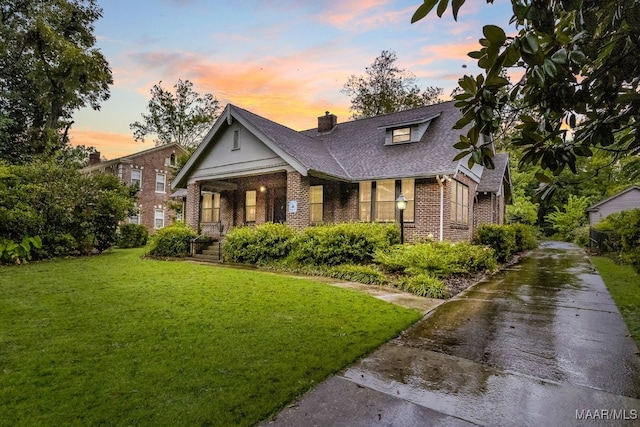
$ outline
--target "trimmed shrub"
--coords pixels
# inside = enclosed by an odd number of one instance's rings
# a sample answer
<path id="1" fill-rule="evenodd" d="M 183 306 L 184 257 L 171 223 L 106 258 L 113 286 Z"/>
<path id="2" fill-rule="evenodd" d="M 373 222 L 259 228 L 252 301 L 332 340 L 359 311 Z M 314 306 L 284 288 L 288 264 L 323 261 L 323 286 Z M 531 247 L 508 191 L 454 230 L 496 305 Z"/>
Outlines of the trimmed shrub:
<path id="1" fill-rule="evenodd" d="M 536 236 L 536 232 L 534 227 L 529 225 L 517 223 L 506 226 L 512 228 L 515 233 L 515 252 L 521 252 L 529 250 L 534 249 L 538 246 L 538 242 Z M 588 242 L 588 227 L 587 229 L 587 244 Z"/>
<path id="2" fill-rule="evenodd" d="M 581 247 L 585 248 L 589 246 L 590 242 L 590 225 L 585 225 L 577 228 L 573 233 L 574 238 L 572 242 Z"/>
<path id="3" fill-rule="evenodd" d="M 399 243 L 399 228 L 393 224 L 359 223 L 342 223 L 344 224 L 326 225 L 307 228 L 298 235 L 295 242 L 295 248 L 292 255 L 299 263 L 332 266 L 342 264 L 360 264 L 372 261 L 375 251 L 388 249 L 394 244 Z"/>
<path id="4" fill-rule="evenodd" d="M 258 264 L 271 262 L 282 259 L 288 256 L 291 250 L 295 233 L 286 224 L 268 223 L 253 227 L 241 227 L 235 228 L 227 235 L 224 246 L 225 259 L 230 262 Z"/>
<path id="5" fill-rule="evenodd" d="M 423 273 L 414 276 L 404 277 L 399 281 L 398 287 L 403 290 L 417 295 L 432 298 L 445 299 L 449 297 L 449 293 L 444 283 L 436 277 L 427 273 Z"/>
<path id="6" fill-rule="evenodd" d="M 141 247 L 147 244 L 149 234 L 147 230 L 143 225 L 137 224 L 124 224 L 119 227 L 117 246 L 121 248 L 128 248 Z"/>
<path id="7" fill-rule="evenodd" d="M 384 274 L 374 266 L 366 265 L 344 264 L 328 268 L 327 274 L 331 277 L 356 282 L 367 284 L 372 284 L 383 285 L 388 284 L 388 280 Z"/>
<path id="8" fill-rule="evenodd" d="M 475 244 L 488 246 L 494 250 L 497 261 L 503 263 L 507 261 L 512 254 L 516 252 L 516 232 L 513 227 L 505 225 L 485 224 L 479 226 L 473 239 L 473 243 Z"/>
<path id="9" fill-rule="evenodd" d="M 443 276 L 489 270 L 493 270 L 497 265 L 493 250 L 489 248 L 475 245 L 465 242 L 461 242 L 453 244 L 448 242 L 429 242 L 421 244 L 397 246 L 388 251 L 376 251 L 374 261 L 390 272 L 409 274 L 416 274 L 429 273 L 436 276 Z"/>
<path id="10" fill-rule="evenodd" d="M 185 257 L 189 252 L 191 240 L 197 237 L 197 233 L 192 229 L 182 223 L 178 222 L 162 229 L 152 236 L 151 243 L 150 255 L 158 257 Z"/>

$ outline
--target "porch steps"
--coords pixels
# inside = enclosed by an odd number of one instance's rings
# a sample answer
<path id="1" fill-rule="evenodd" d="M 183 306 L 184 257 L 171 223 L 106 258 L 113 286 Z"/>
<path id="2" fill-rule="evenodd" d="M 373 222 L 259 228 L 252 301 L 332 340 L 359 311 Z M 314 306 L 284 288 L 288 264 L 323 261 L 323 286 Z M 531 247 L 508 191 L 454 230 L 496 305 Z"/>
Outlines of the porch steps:
<path id="1" fill-rule="evenodd" d="M 193 257 L 196 260 L 204 262 L 217 263 L 223 263 L 223 258 L 222 241 L 218 242 L 215 242 L 203 250 L 201 254 L 194 254 Z"/>

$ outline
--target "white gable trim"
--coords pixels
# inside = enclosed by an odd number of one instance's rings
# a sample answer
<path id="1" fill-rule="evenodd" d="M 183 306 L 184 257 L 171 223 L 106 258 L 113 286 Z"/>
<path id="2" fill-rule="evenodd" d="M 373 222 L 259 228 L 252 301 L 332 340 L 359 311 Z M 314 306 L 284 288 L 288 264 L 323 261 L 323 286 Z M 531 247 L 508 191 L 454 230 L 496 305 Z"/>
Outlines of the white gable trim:
<path id="1" fill-rule="evenodd" d="M 289 155 L 251 123 L 247 121 L 240 115 L 234 113 L 234 107 L 229 103 L 214 125 L 204 138 L 188 161 L 178 174 L 171 184 L 172 189 L 184 187 L 187 182 L 193 182 L 195 177 L 193 168 L 207 148 L 221 131 L 224 125 L 229 126 L 235 120 L 250 132 L 278 156 L 286 162 L 286 165 L 278 165 L 279 170 L 285 170 L 287 165 L 305 177 L 308 173 L 307 168 L 298 161 Z M 228 176 L 239 176 L 243 171 L 236 171 Z M 269 166 L 265 170 L 271 170 Z M 205 177 L 197 176 L 201 179 Z M 217 178 L 222 178 L 218 175 Z"/>

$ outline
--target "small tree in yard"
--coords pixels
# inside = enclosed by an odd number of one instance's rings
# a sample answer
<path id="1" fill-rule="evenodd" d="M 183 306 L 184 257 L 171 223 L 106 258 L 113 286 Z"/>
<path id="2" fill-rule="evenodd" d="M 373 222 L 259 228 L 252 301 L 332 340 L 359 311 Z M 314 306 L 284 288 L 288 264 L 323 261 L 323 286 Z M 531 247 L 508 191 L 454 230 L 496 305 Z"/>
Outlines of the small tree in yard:
<path id="1" fill-rule="evenodd" d="M 586 220 L 586 210 L 589 205 L 589 199 L 585 197 L 579 197 L 571 194 L 565 207 L 563 212 L 557 207 L 555 207 L 555 211 L 547 215 L 545 219 L 551 223 L 554 230 L 556 230 L 562 238 L 568 241 L 572 241 L 574 237 L 574 231 L 584 224 Z"/>

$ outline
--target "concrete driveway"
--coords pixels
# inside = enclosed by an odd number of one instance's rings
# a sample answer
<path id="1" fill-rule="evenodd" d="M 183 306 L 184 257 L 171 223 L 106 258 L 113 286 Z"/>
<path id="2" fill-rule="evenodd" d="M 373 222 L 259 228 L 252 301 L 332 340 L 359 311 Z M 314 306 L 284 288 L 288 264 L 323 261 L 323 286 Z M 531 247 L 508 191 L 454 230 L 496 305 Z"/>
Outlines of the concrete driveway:
<path id="1" fill-rule="evenodd" d="M 487 426 L 640 425 L 640 355 L 601 278 L 578 247 L 567 243 L 545 242 L 521 263 L 476 286 L 436 309 L 399 337 L 387 343 L 359 362 L 323 383 L 264 425 L 275 426 L 452 426 L 483 425 Z"/>

